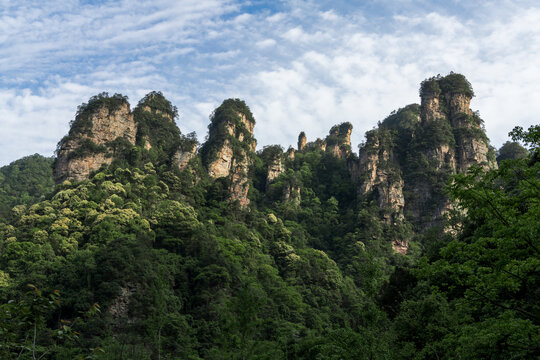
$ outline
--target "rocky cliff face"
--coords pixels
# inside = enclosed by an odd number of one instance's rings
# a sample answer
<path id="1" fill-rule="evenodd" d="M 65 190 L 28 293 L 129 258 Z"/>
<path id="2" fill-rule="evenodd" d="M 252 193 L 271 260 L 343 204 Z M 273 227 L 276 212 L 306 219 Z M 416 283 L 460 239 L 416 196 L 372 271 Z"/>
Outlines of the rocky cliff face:
<path id="1" fill-rule="evenodd" d="M 54 172 L 54 176 L 57 183 L 66 180 L 73 180 L 80 181 L 88 178 L 91 172 L 95 171 L 105 164 L 110 164 L 115 157 L 114 142 L 123 141 L 134 146 L 136 137 L 137 127 L 132 115 L 129 104 L 125 98 L 119 95 L 110 96 L 102 94 L 90 99 L 88 104 L 81 106 L 68 135 L 62 139 L 58 146 L 57 155 Z"/>
<path id="2" fill-rule="evenodd" d="M 465 172 L 472 165 L 479 164 L 487 168 L 496 166 L 494 155 L 483 130 L 480 116 L 469 108 L 473 93 L 467 80 L 459 74 L 451 74 L 445 77 L 436 77 L 422 81 L 420 94 L 421 105 L 413 104 L 394 112 L 375 129 L 366 133 L 366 142 L 361 145 L 358 160 L 351 151 L 352 124 L 344 123 L 334 126 L 324 140 L 318 139 L 308 143 L 304 131 L 298 136 L 298 150 L 305 153 L 311 151 L 325 152 L 341 159 L 347 159 L 347 167 L 358 188 L 360 199 L 379 205 L 381 219 L 385 225 L 396 225 L 408 221 L 421 230 L 440 223 L 440 219 L 451 206 L 444 192 L 444 186 L 452 174 Z M 185 169 L 190 161 L 198 155 L 196 136 L 183 136 L 176 125 L 177 110 L 160 92 L 151 92 L 140 101 L 132 114 L 126 98 L 119 95 L 110 96 L 103 94 L 94 97 L 80 108 L 68 135 L 59 144 L 54 174 L 57 182 L 67 179 L 82 180 L 105 164 L 111 164 L 121 150 L 136 145 L 143 161 L 155 161 Z M 253 134 L 255 121 L 251 112 L 243 101 L 236 99 L 227 99 L 213 113 L 207 141 L 198 152 L 211 180 L 223 178 L 229 192 L 229 198 L 245 206 L 249 204 L 248 194 L 250 186 L 249 171 L 254 162 L 256 143 Z M 295 157 L 295 150 L 291 147 L 285 154 L 280 146 L 268 147 L 263 163 L 266 168 L 266 189 L 285 171 L 285 164 L 292 167 L 302 156 Z M 283 187 L 282 200 L 300 202 L 301 181 L 288 179 Z M 408 239 L 397 239 L 395 246 L 397 252 L 406 249 Z M 264 177 L 256 182 L 264 189 Z"/>
<path id="3" fill-rule="evenodd" d="M 177 109 L 164 97 L 162 93 L 153 91 L 144 96 L 139 102 L 133 112 L 135 121 L 138 125 L 137 140 L 138 145 L 149 151 L 153 148 L 156 153 L 165 153 L 163 157 L 173 158 L 177 156 L 178 149 L 181 144 L 181 134 L 179 129 L 174 120 L 177 116 Z M 183 151 L 190 152 L 190 148 Z"/>
<path id="4" fill-rule="evenodd" d="M 130 150 L 134 145 L 147 151 L 139 152 L 138 161 L 153 161 L 159 164 L 172 163 L 182 169 L 186 167 L 188 162 L 196 155 L 196 148 L 197 142 L 194 136 L 182 136 L 179 129 L 174 120 L 177 116 L 177 109 L 159 92 L 151 92 L 142 99 L 131 113 L 127 97 L 117 94 L 110 96 L 105 93 L 92 97 L 88 103 L 80 107 L 68 135 L 62 139 L 58 146 L 56 163 L 54 172 L 56 181 L 73 180 L 81 181 L 88 178 L 91 173 L 104 165 L 109 165 L 116 159 L 128 160 Z"/>
<path id="5" fill-rule="evenodd" d="M 169 122 L 173 122 L 174 120 L 173 116 L 169 111 L 163 110 L 155 106 L 152 102 L 152 100 L 154 100 L 160 95 L 152 95 L 149 100 L 147 104 L 143 105 L 142 110 L 151 113 L 156 114 L 162 117 L 167 119 Z"/>
<path id="6" fill-rule="evenodd" d="M 403 211 L 405 203 L 403 192 L 403 181 L 400 175 L 400 170 L 393 156 L 393 140 L 392 135 L 389 131 L 383 130 L 372 130 L 366 134 L 366 142 L 360 149 L 360 151 L 358 171 L 360 175 L 359 192 L 362 198 L 372 197 L 376 200 L 379 207 L 383 209 L 382 218 L 385 222 L 390 224 L 403 219 Z"/>
<path id="7" fill-rule="evenodd" d="M 445 114 L 441 110 L 441 105 L 440 101 L 439 94 L 435 92 L 431 92 L 426 90 L 426 91 L 422 93 L 421 98 L 421 118 L 423 122 L 431 122 L 437 119 L 445 118 Z"/>
<path id="8" fill-rule="evenodd" d="M 299 135 L 298 140 L 298 145 L 297 143 L 298 149 L 298 151 L 303 151 L 306 146 L 307 142 L 307 138 L 305 132 L 302 131 Z"/>
<path id="9" fill-rule="evenodd" d="M 266 184 L 267 190 L 270 185 L 280 174 L 284 172 L 284 167 L 281 156 L 278 153 L 278 156 L 275 156 L 272 160 L 268 166 L 267 173 Z"/>
<path id="10" fill-rule="evenodd" d="M 346 122 L 339 125 L 332 127 L 329 134 L 325 140 L 326 148 L 325 150 L 330 153 L 339 158 L 346 158 L 351 152 L 351 142 L 350 138 L 352 131 L 352 124 Z"/>
<path id="11" fill-rule="evenodd" d="M 461 74 L 451 74 L 445 77 L 430 78 L 421 84 L 421 105 L 411 105 L 394 113 L 384 120 L 378 129 L 366 133 L 366 141 L 361 148 L 358 164 L 347 164 L 353 176 L 359 179 L 359 193 L 363 199 L 377 199 L 378 205 L 385 210 L 381 216 L 384 223 L 394 223 L 408 220 L 420 230 L 436 225 L 440 225 L 442 217 L 452 207 L 444 192 L 444 187 L 452 174 L 465 172 L 471 165 L 478 164 L 488 168 L 496 166 L 493 154 L 483 130 L 481 118 L 469 108 L 473 93 L 469 83 Z M 406 238 L 394 243 L 395 251 L 406 252 L 407 244 Z"/>
<path id="12" fill-rule="evenodd" d="M 295 156 L 295 149 L 291 147 L 289 147 L 286 153 L 287 158 L 291 160 L 294 160 Z"/>
<path id="13" fill-rule="evenodd" d="M 187 167 L 190 160 L 194 158 L 196 155 L 197 148 L 196 144 L 191 144 L 191 149 L 188 148 L 184 150 L 182 149 L 177 150 L 173 157 L 173 164 L 179 168 L 179 169 L 183 170 Z"/>
<path id="14" fill-rule="evenodd" d="M 255 121 L 251 112 L 242 100 L 234 99 L 229 99 L 224 101 L 222 105 L 215 110 L 209 129 L 209 136 L 201 151 L 203 162 L 207 167 L 209 176 L 213 179 L 227 177 L 230 181 L 229 191 L 231 200 L 239 202 L 242 207 L 249 204 L 248 194 L 249 188 L 248 172 L 253 160 L 253 153 L 256 147 L 256 142 L 253 136 L 253 132 Z"/>
<path id="15" fill-rule="evenodd" d="M 319 138 L 318 138 L 313 142 L 311 142 L 306 145 L 308 147 L 317 149 L 321 151 L 326 151 L 326 149 L 327 145 L 325 141 Z"/>
<path id="16" fill-rule="evenodd" d="M 461 75 L 452 73 L 445 77 L 437 77 L 425 80 L 421 86 L 421 120 L 424 125 L 438 120 L 450 125 L 454 142 L 452 149 L 431 149 L 431 156 L 441 157 L 444 153 L 455 173 L 465 172 L 472 164 L 479 164 L 486 168 L 497 167 L 490 150 L 488 140 L 481 126 L 482 122 L 478 114 L 473 112 L 470 108 L 471 99 L 474 94 L 469 82 Z M 444 147 L 448 144 L 440 144 Z"/>

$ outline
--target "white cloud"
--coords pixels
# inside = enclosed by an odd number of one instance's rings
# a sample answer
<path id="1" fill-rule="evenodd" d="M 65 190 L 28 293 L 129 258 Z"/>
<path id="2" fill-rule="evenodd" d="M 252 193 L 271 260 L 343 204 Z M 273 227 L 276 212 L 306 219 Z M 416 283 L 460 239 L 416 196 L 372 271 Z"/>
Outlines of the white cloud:
<path id="1" fill-rule="evenodd" d="M 233 0 L 129 1 L 80 6 L 77 0 L 62 2 L 19 1 L 16 5 L 0 7 L 0 131 L 1 165 L 34 152 L 50 155 L 59 139 L 65 134 L 78 105 L 100 91 L 119 92 L 129 95 L 132 106 L 150 90 L 160 90 L 178 107 L 181 115 L 179 124 L 183 132 L 197 131 L 199 140 L 205 139 L 209 113 L 227 97 L 244 98 L 257 119 L 255 133 L 260 147 L 274 143 L 295 144 L 298 133 L 304 130 L 310 140 L 325 136 L 332 125 L 345 121 L 354 123 L 353 144 L 360 143 L 364 133 L 393 110 L 418 100 L 418 84 L 426 77 L 451 71 L 462 72 L 471 82 L 477 95 L 473 100 L 473 108 L 480 111 L 494 145 L 500 146 L 514 125 L 526 126 L 539 122 L 535 116 L 539 111 L 540 71 L 536 66 L 540 57 L 540 9 L 533 4 L 499 2 L 477 8 L 474 14 L 458 15 L 432 9 L 374 17 L 364 11 L 319 10 L 314 2 L 292 1 L 278 13 L 242 13 L 242 4 Z"/>
<path id="2" fill-rule="evenodd" d="M 271 47 L 275 45 L 276 45 L 276 40 L 272 39 L 266 39 L 264 40 L 263 40 L 256 42 L 256 46 L 260 48 L 266 48 Z"/>

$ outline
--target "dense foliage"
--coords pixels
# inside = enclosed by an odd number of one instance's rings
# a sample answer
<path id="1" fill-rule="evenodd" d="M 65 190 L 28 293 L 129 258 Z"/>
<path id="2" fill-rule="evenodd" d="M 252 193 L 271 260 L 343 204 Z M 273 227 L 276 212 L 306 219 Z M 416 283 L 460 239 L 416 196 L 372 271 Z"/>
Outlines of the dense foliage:
<path id="1" fill-rule="evenodd" d="M 526 359 L 540 356 L 539 314 L 540 164 L 537 153 L 540 140 L 533 129 L 513 131 L 514 140 L 525 140 L 531 150 L 526 158 L 501 162 L 500 169 L 488 171 L 473 166 L 468 173 L 454 176 L 445 163 L 426 158 L 425 154 L 442 146 L 455 146 L 456 134 L 445 119 L 420 126 L 420 105 L 410 105 L 393 113 L 367 135 L 360 155 L 376 155 L 386 160 L 377 163 L 388 182 L 420 183 L 431 194 L 424 207 L 436 206 L 450 197 L 456 204 L 447 222 L 430 229 L 411 223 L 409 214 L 395 224 L 380 220 L 386 215 L 373 196 L 359 196 L 358 185 L 350 176 L 350 159 L 337 157 L 315 145 L 289 156 L 281 146 L 269 146 L 251 155 L 249 208 L 228 200 L 229 178 L 210 179 L 204 166 L 218 149 L 216 143 L 228 140 L 237 152 L 246 154 L 252 139 L 238 113 L 244 114 L 251 125 L 255 119 L 241 100 L 227 100 L 213 113 L 210 131 L 222 136 L 202 147 L 201 156 L 194 157 L 184 171 L 170 161 L 175 152 L 192 150 L 197 141 L 193 135 L 183 136 L 173 122 L 178 111 L 159 93 L 149 93 L 133 112 L 140 129 L 135 146 L 119 141 L 111 145 L 116 159 L 83 182 L 65 182 L 52 188 L 51 160 L 34 155 L 0 169 L 2 203 L 6 212 L 0 222 L 0 358 L 12 359 L 409 359 Z M 411 238 L 408 255 L 393 252 L 392 241 Z M 271 181 L 267 179 L 268 168 L 280 162 L 285 170 Z M 234 142 L 226 127 L 232 124 L 246 142 Z M 348 131 L 351 124 L 345 123 L 333 129 L 334 134 Z M 407 201 L 414 201 L 414 188 L 404 188 Z"/>
<path id="2" fill-rule="evenodd" d="M 297 160 L 296 168 L 301 171 L 305 206 L 288 208 L 278 203 L 270 207 L 256 206 L 250 211 L 232 211 L 229 204 L 209 199 L 199 205 L 195 199 L 188 200 L 179 183 L 181 174 L 168 171 L 159 174 L 150 163 L 142 169 L 117 168 L 114 172 L 99 172 L 92 180 L 77 184 L 63 183 L 52 198 L 29 207 L 19 206 L 13 210 L 12 220 L 1 226 L 0 260 L 3 282 L 0 292 L 4 299 L 17 298 L 28 282 L 48 292 L 57 289 L 62 298 L 60 319 L 57 309 L 49 311 L 47 321 L 54 328 L 61 319 L 69 320 L 97 302 L 105 309 L 99 317 L 77 325 L 76 331 L 84 334 L 67 354 L 101 346 L 106 353 L 94 354 L 100 358 L 116 358 L 120 348 L 128 348 L 142 358 L 159 353 L 182 358 L 229 358 L 258 356 L 271 359 L 288 357 L 311 358 L 317 354 L 341 353 L 348 350 L 334 347 L 347 339 L 351 350 L 373 355 L 387 351 L 378 333 L 385 316 L 374 304 L 374 295 L 384 278 L 383 269 L 364 248 L 379 245 L 357 228 L 351 200 L 346 198 L 355 192 L 347 182 L 341 185 L 335 178 L 323 178 L 324 169 L 330 166 L 347 171 L 343 163 L 334 164 L 331 158 L 315 153 Z M 200 192 L 215 193 L 218 185 L 201 182 Z M 62 348 L 54 347 L 53 358 L 69 358 Z M 338 199 L 348 206 L 351 210 L 341 214 Z M 44 335 L 40 345 L 44 346 L 53 340 Z M 338 223 L 343 223 L 340 231 L 331 231 Z"/>
<path id="3" fill-rule="evenodd" d="M 503 145 L 499 150 L 496 159 L 497 163 L 501 164 L 500 163 L 505 160 L 514 160 L 523 158 L 527 158 L 528 153 L 527 149 L 522 146 L 517 142 L 513 142 L 507 141 Z"/>
<path id="4" fill-rule="evenodd" d="M 525 159 L 503 162 L 499 169 L 485 173 L 478 167 L 474 167 L 466 174 L 456 176 L 450 187 L 450 193 L 461 209 L 466 211 L 466 215 L 454 215 L 460 218 L 460 231 L 451 241 L 420 260 L 417 267 L 411 270 L 418 282 L 416 286 L 408 291 L 393 324 L 396 358 L 411 359 L 453 358 L 470 359 L 531 359 L 540 356 L 539 292 L 538 287 L 540 258 L 539 254 L 540 224 L 537 220 L 540 216 L 540 161 L 531 161 Z M 540 143 L 540 136 L 533 140 L 534 147 Z"/>
<path id="5" fill-rule="evenodd" d="M 6 217 L 14 206 L 20 204 L 31 204 L 43 199 L 53 191 L 54 187 L 54 183 L 52 177 L 52 167 L 54 159 L 44 157 L 38 154 L 35 154 L 18 160 L 4 167 L 0 168 L 0 218 Z"/>
<path id="6" fill-rule="evenodd" d="M 421 83 L 420 92 L 420 96 L 427 95 L 438 96 L 440 93 L 447 95 L 457 94 L 463 94 L 473 98 L 474 92 L 469 81 L 461 74 L 451 72 L 451 73 L 445 76 L 438 75 L 425 80 Z"/>

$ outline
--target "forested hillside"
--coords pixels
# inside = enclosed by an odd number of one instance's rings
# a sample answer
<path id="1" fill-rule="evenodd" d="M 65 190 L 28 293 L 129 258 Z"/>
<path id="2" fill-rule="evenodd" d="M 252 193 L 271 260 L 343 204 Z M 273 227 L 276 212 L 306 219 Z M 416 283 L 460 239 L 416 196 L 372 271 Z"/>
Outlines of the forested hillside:
<path id="1" fill-rule="evenodd" d="M 15 161 L 9 165 L 0 168 L 0 217 L 4 218 L 8 216 L 10 211 L 15 205 L 26 204 L 30 204 L 44 199 L 54 191 L 54 182 L 52 178 L 52 171 L 53 159 L 44 157 L 38 154 L 34 154 Z"/>
<path id="2" fill-rule="evenodd" d="M 0 359 L 531 359 L 540 356 L 539 308 L 540 232 L 540 127 L 516 128 L 498 154 L 489 144 L 479 113 L 468 109 L 473 88 L 461 74 L 425 79 L 420 88 L 421 105 L 411 104 L 394 112 L 369 132 L 356 154 L 350 142 L 352 123 L 334 125 L 325 139 L 310 140 L 301 132 L 296 150 L 275 145 L 256 151 L 256 114 L 240 99 L 227 99 L 212 113 L 207 141 L 199 145 L 195 134 L 182 135 L 175 122 L 179 111 L 159 92 L 148 93 L 131 112 L 126 96 L 101 93 L 79 107 L 68 135 L 59 142 L 55 161 L 34 155 L 0 169 Z"/>

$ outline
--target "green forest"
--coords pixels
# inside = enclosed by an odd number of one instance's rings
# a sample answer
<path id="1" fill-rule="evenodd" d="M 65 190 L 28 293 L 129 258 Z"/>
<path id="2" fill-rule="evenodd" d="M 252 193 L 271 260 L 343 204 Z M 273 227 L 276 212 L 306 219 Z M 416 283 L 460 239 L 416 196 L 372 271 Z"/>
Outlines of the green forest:
<path id="1" fill-rule="evenodd" d="M 451 127 L 449 109 L 441 108 L 444 117 L 427 124 L 419 120 L 424 106 L 413 104 L 392 113 L 367 135 L 358 155 L 345 145 L 346 157 L 335 155 L 313 142 L 300 151 L 273 145 L 252 152 L 254 116 L 243 100 L 227 99 L 211 116 L 210 135 L 183 169 L 170 160 L 199 144 L 194 134 L 182 135 L 173 120 L 179 111 L 158 92 L 151 92 L 132 111 L 138 129 L 135 144 L 118 137 L 116 142 L 95 145 L 91 129 L 94 110 L 128 100 L 125 96 L 102 93 L 79 107 L 71 132 L 59 145 L 80 137 L 80 148 L 67 160 L 78 161 L 93 154 L 90 143 L 107 153 L 107 162 L 83 181 L 66 180 L 55 185 L 52 174 L 56 159 L 33 154 L 0 168 L 0 359 L 458 359 L 534 359 L 540 357 L 540 125 L 514 129 L 500 150 L 487 154 L 495 166 L 471 165 L 466 172 L 453 171 L 449 164 L 466 161 L 460 151 L 470 142 L 487 141 L 478 115 L 464 114 L 471 127 Z M 244 166 L 249 205 L 243 206 L 230 195 L 237 176 L 211 178 L 208 165 L 220 157 L 224 145 L 232 148 L 231 168 Z M 473 96 L 471 85 L 459 74 L 424 80 L 421 90 L 448 97 L 456 93 Z M 367 172 L 351 177 L 353 165 L 379 155 L 377 191 L 361 194 L 358 185 L 371 179 Z M 381 198 L 397 184 L 403 184 L 404 211 L 381 208 Z M 325 145 L 332 146 L 349 123 L 335 126 Z M 441 144 L 456 149 L 455 159 L 447 156 L 436 162 Z M 444 202 L 449 210 L 436 222 L 428 214 L 439 209 Z M 418 214 L 410 204 L 420 203 L 419 191 L 430 192 Z M 271 182 L 266 175 L 274 163 L 283 169 Z M 396 241 L 407 244 L 406 254 L 394 250 Z"/>

